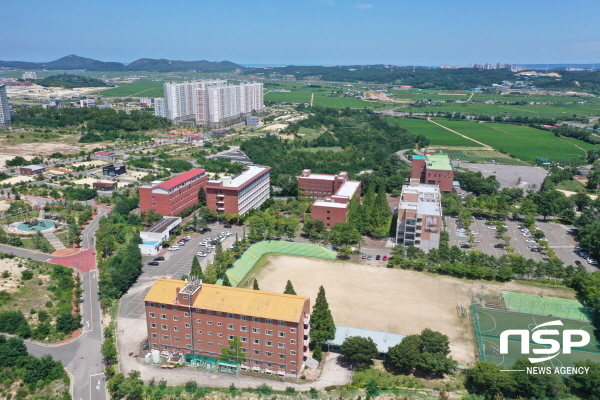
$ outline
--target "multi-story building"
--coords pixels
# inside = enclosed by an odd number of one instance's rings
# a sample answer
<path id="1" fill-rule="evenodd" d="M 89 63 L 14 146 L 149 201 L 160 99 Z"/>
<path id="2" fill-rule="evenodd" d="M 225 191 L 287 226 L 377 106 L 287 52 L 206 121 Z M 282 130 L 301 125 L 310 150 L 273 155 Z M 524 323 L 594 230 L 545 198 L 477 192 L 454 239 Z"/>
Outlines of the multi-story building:
<path id="1" fill-rule="evenodd" d="M 420 182 L 431 185 L 438 185 L 443 192 L 450 192 L 453 190 L 454 172 L 449 156 L 445 154 L 440 154 L 434 155 L 426 154 L 423 156 L 412 156 L 412 164 L 411 179 L 419 179 Z"/>
<path id="2" fill-rule="evenodd" d="M 169 82 L 164 83 L 164 102 L 159 106 L 155 106 L 155 115 L 164 116 L 173 121 L 178 122 L 186 120 L 192 121 L 197 125 L 205 125 L 217 127 L 249 114 L 254 111 L 258 111 L 264 109 L 263 83 L 242 83 L 238 85 L 228 85 L 226 80 L 208 80 L 179 83 Z"/>
<path id="3" fill-rule="evenodd" d="M 255 165 L 247 165 L 241 174 L 235 177 L 224 177 L 217 180 L 209 180 L 205 188 L 207 195 L 207 206 L 212 209 L 220 213 L 237 214 L 242 215 L 252 209 L 256 209 L 270 197 L 270 167 Z"/>
<path id="4" fill-rule="evenodd" d="M 154 210 L 158 213 L 164 216 L 171 216 L 176 215 L 185 209 L 198 203 L 198 193 L 201 187 L 206 186 L 207 177 L 204 169 L 193 169 L 163 182 L 153 182 L 152 185 L 147 185 L 139 187 L 140 211 Z"/>
<path id="5" fill-rule="evenodd" d="M 0 127 L 7 126 L 11 124 L 10 108 L 9 106 L 7 94 L 6 87 L 5 85 L 0 85 Z"/>
<path id="6" fill-rule="evenodd" d="M 442 224 L 442 212 L 439 186 L 426 184 L 421 184 L 418 179 L 410 179 L 410 184 L 403 186 L 398 208 L 396 244 L 402 244 L 406 246 L 413 246 L 418 247 L 425 251 L 439 247 L 440 235 Z"/>
<path id="7" fill-rule="evenodd" d="M 315 174 L 309 169 L 304 169 L 298 179 L 298 188 L 300 196 L 317 198 L 312 205 L 312 218 L 323 221 L 328 228 L 332 227 L 336 224 L 342 222 L 347 222 L 350 201 L 354 198 L 360 198 L 361 181 L 348 180 L 348 172 L 341 172 L 337 175 L 323 174 Z"/>
<path id="8" fill-rule="evenodd" d="M 310 299 L 306 297 L 200 283 L 194 283 L 171 279 L 157 279 L 145 298 L 145 306 L 149 348 L 170 353 L 185 353 L 217 358 L 222 354 L 222 348 L 227 346 L 235 337 L 240 338 L 245 355 L 241 367 L 245 369 L 297 377 L 302 370 L 308 353 L 310 310 Z"/>

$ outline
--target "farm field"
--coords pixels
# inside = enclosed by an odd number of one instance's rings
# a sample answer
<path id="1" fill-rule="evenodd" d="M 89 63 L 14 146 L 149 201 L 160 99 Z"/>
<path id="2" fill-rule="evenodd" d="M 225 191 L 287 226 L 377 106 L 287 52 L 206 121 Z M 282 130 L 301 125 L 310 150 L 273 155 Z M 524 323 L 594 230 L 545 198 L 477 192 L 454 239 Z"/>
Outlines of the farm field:
<path id="1" fill-rule="evenodd" d="M 118 87 L 110 89 L 104 90 L 101 93 L 103 97 L 163 97 L 164 94 L 162 81 L 139 81 L 131 83 L 118 83 Z"/>
<path id="2" fill-rule="evenodd" d="M 537 157 L 543 157 L 553 160 L 578 159 L 586 155 L 584 151 L 576 147 L 571 143 L 559 139 L 550 132 L 528 127 L 495 123 L 479 123 L 467 121 L 459 121 L 437 120 L 440 124 L 486 144 L 526 162 L 535 163 Z"/>
<path id="3" fill-rule="evenodd" d="M 348 107 L 353 108 L 373 108 L 376 106 L 372 103 L 349 97 L 328 97 L 324 95 L 330 92 L 328 91 L 316 91 L 302 90 L 304 91 L 280 92 L 270 92 L 265 95 L 265 101 L 298 103 L 310 103 L 312 94 L 314 93 L 313 105 L 317 105 L 336 108 L 344 108 Z"/>
<path id="4" fill-rule="evenodd" d="M 388 117 L 388 122 L 392 124 L 398 125 L 406 129 L 416 135 L 424 135 L 431 141 L 431 145 L 450 146 L 481 147 L 479 144 L 451 132 L 426 120 L 422 119 Z"/>
<path id="5" fill-rule="evenodd" d="M 579 140 L 574 138 L 562 137 L 561 140 L 563 140 L 573 144 L 582 148 L 586 150 L 600 150 L 600 145 L 596 145 Z"/>

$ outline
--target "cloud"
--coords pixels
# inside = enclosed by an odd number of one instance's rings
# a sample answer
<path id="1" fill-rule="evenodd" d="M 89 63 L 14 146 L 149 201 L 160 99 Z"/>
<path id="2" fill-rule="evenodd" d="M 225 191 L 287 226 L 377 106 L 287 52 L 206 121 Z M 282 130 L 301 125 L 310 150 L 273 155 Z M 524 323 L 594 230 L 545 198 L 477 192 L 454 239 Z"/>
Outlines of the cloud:
<path id="1" fill-rule="evenodd" d="M 369 9 L 373 7 L 373 4 L 362 4 L 360 5 L 354 6 L 354 8 L 361 9 Z"/>

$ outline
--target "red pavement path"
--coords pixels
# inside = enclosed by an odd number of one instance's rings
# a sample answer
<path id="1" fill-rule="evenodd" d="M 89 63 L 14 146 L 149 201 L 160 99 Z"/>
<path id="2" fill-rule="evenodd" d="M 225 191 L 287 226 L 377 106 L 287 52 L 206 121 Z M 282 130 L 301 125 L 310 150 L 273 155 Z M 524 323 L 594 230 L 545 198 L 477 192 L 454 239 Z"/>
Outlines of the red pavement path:
<path id="1" fill-rule="evenodd" d="M 48 262 L 62 265 L 74 268 L 78 268 L 82 272 L 86 272 L 91 271 L 96 269 L 96 264 L 95 249 L 89 249 L 87 250 L 82 250 L 75 254 L 70 256 L 52 257 Z"/>

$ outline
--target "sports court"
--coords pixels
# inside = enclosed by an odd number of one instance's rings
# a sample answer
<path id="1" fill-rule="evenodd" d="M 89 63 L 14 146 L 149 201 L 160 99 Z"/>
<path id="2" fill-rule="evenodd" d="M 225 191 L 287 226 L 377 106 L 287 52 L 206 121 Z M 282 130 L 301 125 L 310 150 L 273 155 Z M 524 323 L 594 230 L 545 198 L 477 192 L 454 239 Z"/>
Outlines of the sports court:
<path id="1" fill-rule="evenodd" d="M 547 361 L 536 363 L 535 366 L 544 367 L 572 367 L 576 361 L 583 361 L 589 359 L 596 362 L 600 362 L 600 343 L 596 338 L 594 332 L 595 328 L 592 323 L 586 320 L 578 320 L 562 318 L 555 316 L 530 314 L 495 308 L 487 308 L 473 303 L 471 307 L 471 312 L 475 328 L 480 360 L 492 362 L 508 369 L 514 364 L 517 358 L 524 357 L 544 357 L 552 355 L 534 354 L 533 350 L 537 348 L 547 348 L 551 347 L 529 341 L 530 355 L 521 354 L 521 337 L 517 335 L 509 335 L 508 348 L 508 354 L 500 354 L 500 335 L 504 330 L 513 329 L 521 329 L 531 331 L 538 325 L 552 321 L 560 320 L 563 325 L 541 328 L 557 330 L 561 333 L 566 329 L 577 330 L 581 329 L 590 333 L 590 343 L 583 347 L 574 347 L 569 355 L 560 353 L 555 357 Z M 557 335 L 553 338 L 560 341 L 561 335 Z"/>
<path id="2" fill-rule="evenodd" d="M 551 297 L 544 297 L 537 295 L 503 291 L 502 295 L 507 309 L 519 312 L 540 315 L 586 321 L 593 321 L 594 317 L 594 309 L 592 308 L 583 306 L 580 302 L 576 300 Z"/>

